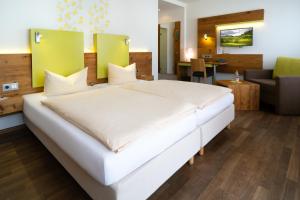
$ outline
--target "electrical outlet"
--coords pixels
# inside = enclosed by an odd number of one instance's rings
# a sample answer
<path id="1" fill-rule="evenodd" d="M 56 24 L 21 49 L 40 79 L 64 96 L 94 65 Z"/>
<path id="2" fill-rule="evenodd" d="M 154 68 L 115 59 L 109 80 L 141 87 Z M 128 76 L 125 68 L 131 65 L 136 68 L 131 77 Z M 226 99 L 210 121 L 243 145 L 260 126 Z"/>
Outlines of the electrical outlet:
<path id="1" fill-rule="evenodd" d="M 19 90 L 19 86 L 18 82 L 13 82 L 15 83 L 6 83 L 2 85 L 2 88 L 3 92 L 7 92 Z"/>

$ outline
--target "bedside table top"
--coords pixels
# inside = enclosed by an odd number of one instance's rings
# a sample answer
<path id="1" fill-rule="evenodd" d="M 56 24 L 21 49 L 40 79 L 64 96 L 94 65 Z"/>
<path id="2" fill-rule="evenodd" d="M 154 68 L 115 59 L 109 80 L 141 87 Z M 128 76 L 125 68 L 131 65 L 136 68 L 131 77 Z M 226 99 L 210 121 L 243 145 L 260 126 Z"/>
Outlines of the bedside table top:
<path id="1" fill-rule="evenodd" d="M 258 84 L 251 82 L 242 80 L 238 82 L 234 82 L 233 80 L 217 80 L 216 83 L 218 85 L 224 86 L 226 87 L 231 86 L 235 85 L 233 86 L 240 85 L 258 85 Z"/>

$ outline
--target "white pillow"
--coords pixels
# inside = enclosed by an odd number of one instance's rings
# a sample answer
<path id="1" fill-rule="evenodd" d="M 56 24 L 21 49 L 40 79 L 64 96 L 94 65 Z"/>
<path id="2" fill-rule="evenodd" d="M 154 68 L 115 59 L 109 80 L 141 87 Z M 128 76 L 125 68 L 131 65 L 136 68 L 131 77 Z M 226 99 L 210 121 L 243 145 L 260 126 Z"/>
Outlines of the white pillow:
<path id="1" fill-rule="evenodd" d="M 46 96 L 51 96 L 67 94 L 74 93 L 79 91 L 84 90 L 87 88 L 87 76 L 88 68 L 86 67 L 80 71 L 73 74 L 67 77 L 62 76 L 46 70 L 45 73 L 44 91 Z"/>
<path id="2" fill-rule="evenodd" d="M 108 66 L 108 83 L 111 84 L 119 84 L 136 81 L 136 64 L 134 63 L 128 66 L 124 67 L 123 67 L 109 63 Z"/>

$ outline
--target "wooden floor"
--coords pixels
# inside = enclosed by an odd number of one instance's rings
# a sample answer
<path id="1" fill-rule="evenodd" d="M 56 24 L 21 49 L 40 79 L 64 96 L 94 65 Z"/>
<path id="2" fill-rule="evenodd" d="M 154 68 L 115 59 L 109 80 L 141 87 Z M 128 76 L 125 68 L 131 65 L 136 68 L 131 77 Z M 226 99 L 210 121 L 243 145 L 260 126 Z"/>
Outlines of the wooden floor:
<path id="1" fill-rule="evenodd" d="M 165 74 L 159 73 L 158 75 L 158 79 L 161 80 L 177 80 L 177 76 L 174 74 Z"/>
<path id="2" fill-rule="evenodd" d="M 230 130 L 226 129 L 221 133 L 207 146 L 205 157 L 196 156 L 194 166 L 185 165 L 160 188 L 150 199 L 155 200 L 179 199 L 190 200 L 196 199 L 207 200 L 219 199 L 223 200 L 248 199 L 261 200 L 276 199 L 300 199 L 300 117 L 285 117 L 263 112 L 240 112 L 236 118 Z M 0 199 L 90 199 L 87 195 L 63 168 L 33 135 L 25 128 L 0 136 Z"/>

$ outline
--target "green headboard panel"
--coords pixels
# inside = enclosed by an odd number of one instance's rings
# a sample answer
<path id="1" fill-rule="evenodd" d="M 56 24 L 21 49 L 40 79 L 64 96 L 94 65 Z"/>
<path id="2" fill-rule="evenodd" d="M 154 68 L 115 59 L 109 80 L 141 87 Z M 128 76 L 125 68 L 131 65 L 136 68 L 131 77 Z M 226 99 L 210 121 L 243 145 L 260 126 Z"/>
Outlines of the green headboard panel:
<path id="1" fill-rule="evenodd" d="M 97 78 L 99 79 L 103 78 L 107 78 L 107 67 L 108 63 L 117 64 L 115 65 L 125 66 L 129 65 L 129 47 L 130 46 L 125 43 L 127 36 L 122 35 L 102 34 L 96 34 L 95 33 L 94 38 L 95 47 L 97 51 Z"/>
<path id="2" fill-rule="evenodd" d="M 44 83 L 44 72 L 46 69 L 53 72 L 57 73 L 61 75 L 67 76 L 84 68 L 84 37 L 83 33 L 79 32 L 63 31 L 50 30 L 38 29 L 31 29 L 30 34 L 32 57 L 32 87 L 42 87 Z M 36 42 L 35 37 L 36 33 L 40 33 L 41 37 L 40 42 Z"/>

